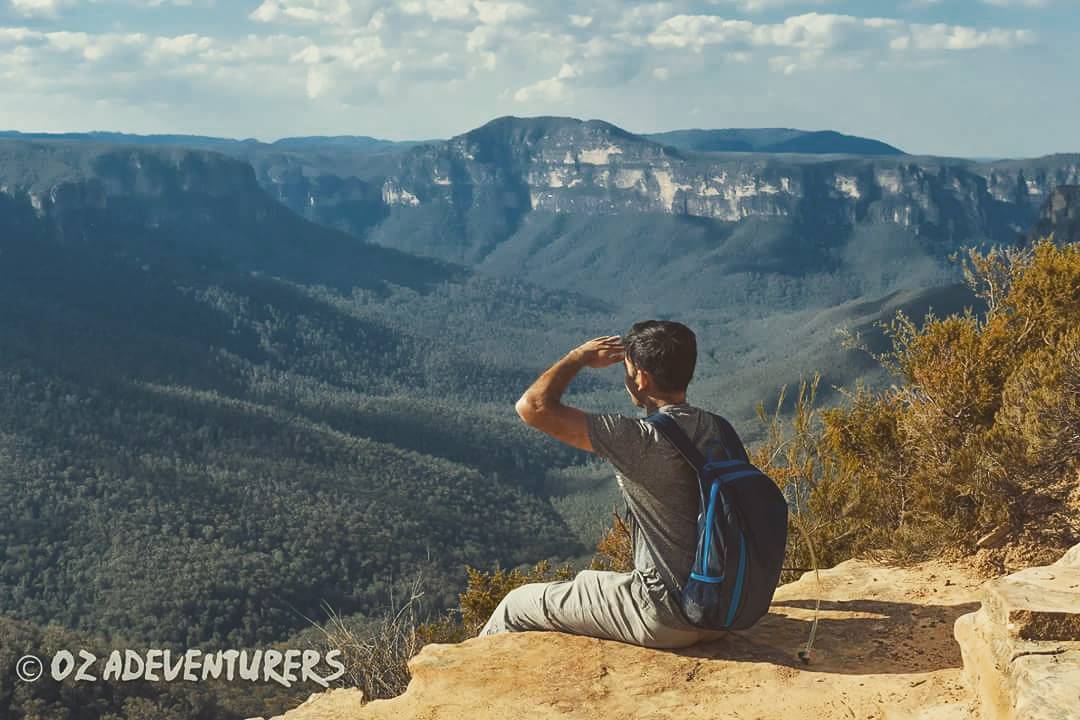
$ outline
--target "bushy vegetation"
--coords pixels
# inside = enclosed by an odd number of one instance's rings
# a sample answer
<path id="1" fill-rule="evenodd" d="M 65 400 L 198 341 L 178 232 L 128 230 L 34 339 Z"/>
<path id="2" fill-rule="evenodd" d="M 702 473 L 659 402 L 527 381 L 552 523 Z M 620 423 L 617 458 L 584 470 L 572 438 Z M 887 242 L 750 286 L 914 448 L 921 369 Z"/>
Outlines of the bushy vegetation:
<path id="1" fill-rule="evenodd" d="M 597 545 L 595 554 L 590 564 L 590 569 L 597 570 L 605 570 L 617 572 L 625 572 L 631 569 L 633 564 L 632 534 L 629 526 L 622 516 L 615 515 L 612 526 L 606 530 Z"/>
<path id="2" fill-rule="evenodd" d="M 818 548 L 820 538 L 833 532 L 832 518 L 819 508 L 823 498 L 829 497 L 837 477 L 835 459 L 822 437 L 819 412 L 816 403 L 821 376 L 816 374 L 811 381 L 801 380 L 791 414 L 784 413 L 787 393 L 785 387 L 781 389 L 774 409 L 770 414 L 763 403 L 758 404 L 759 421 L 766 430 L 764 440 L 749 449 L 752 462 L 772 478 L 784 492 L 789 504 L 788 529 L 788 550 L 781 582 L 793 579 L 808 569 L 829 566 L 839 559 L 833 552 L 831 546 Z"/>
<path id="3" fill-rule="evenodd" d="M 811 535 L 817 538 L 826 564 L 859 554 L 874 553 L 900 558 L 919 558 L 944 549 L 963 554 L 981 550 L 989 568 L 1051 560 L 1080 538 L 1076 471 L 1080 458 L 1080 323 L 1080 245 L 1058 246 L 1046 239 L 1023 251 L 968 252 L 964 260 L 967 279 L 986 303 L 986 312 L 926 317 L 920 325 L 900 312 L 887 327 L 893 348 L 877 357 L 894 375 L 897 383 L 877 393 L 858 386 L 843 404 L 821 412 L 820 433 L 796 423 L 788 452 L 801 447 L 801 455 L 772 470 L 778 479 L 796 476 L 804 485 Z"/>

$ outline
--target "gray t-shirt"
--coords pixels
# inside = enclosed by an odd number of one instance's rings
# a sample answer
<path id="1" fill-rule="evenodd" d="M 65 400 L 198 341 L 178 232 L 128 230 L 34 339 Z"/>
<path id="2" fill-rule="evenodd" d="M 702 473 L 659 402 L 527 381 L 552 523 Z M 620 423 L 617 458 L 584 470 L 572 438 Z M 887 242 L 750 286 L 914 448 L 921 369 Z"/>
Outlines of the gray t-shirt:
<path id="1" fill-rule="evenodd" d="M 632 531 L 634 569 L 648 575 L 659 576 L 670 595 L 666 603 L 666 623 L 679 627 L 688 626 L 676 604 L 692 566 L 697 546 L 697 530 L 700 507 L 699 483 L 695 470 L 660 432 L 643 418 L 604 413 L 587 416 L 588 434 L 595 452 L 614 466 L 616 478 L 627 507 Z M 735 459 L 746 459 L 746 450 L 728 421 L 685 402 L 663 406 L 660 411 L 672 417 L 707 459 L 727 458 L 725 447 Z"/>

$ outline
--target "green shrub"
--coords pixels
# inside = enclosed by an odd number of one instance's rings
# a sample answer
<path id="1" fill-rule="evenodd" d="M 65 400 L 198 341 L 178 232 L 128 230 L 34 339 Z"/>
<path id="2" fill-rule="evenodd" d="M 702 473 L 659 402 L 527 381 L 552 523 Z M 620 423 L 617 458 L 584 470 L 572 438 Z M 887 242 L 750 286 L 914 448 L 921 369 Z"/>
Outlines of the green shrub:
<path id="1" fill-rule="evenodd" d="M 982 318 L 968 312 L 943 318 L 928 315 L 920 327 L 901 314 L 886 328 L 893 340 L 893 350 L 881 359 L 902 383 L 875 394 L 858 388 L 847 404 L 824 412 L 822 436 L 837 464 L 839 481 L 831 485 L 827 507 L 841 507 L 849 531 L 842 551 L 854 553 L 889 550 L 895 557 L 918 558 L 947 547 L 963 553 L 1003 542 L 1016 552 L 1015 562 L 1051 557 L 1080 537 L 1075 521 L 1066 520 L 1078 460 L 1080 336 L 1080 251 L 1075 244 L 1059 248 L 1047 239 L 1025 252 L 969 252 L 965 262 L 968 281 L 987 302 L 988 310 Z"/>

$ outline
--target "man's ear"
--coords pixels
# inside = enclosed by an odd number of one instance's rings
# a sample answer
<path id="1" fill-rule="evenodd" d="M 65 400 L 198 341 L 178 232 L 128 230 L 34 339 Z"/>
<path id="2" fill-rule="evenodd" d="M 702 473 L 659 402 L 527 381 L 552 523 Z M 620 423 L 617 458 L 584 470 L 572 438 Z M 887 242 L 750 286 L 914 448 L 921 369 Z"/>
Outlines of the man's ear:
<path id="1" fill-rule="evenodd" d="M 638 389 L 638 383 L 639 373 L 628 357 L 624 357 L 624 387 L 634 405 L 638 407 L 643 407 L 642 402 L 639 398 L 640 392 Z"/>
<path id="2" fill-rule="evenodd" d="M 646 394 L 653 388 L 653 382 L 650 373 L 644 369 L 638 368 L 636 381 L 638 386 L 638 391 L 642 393 Z"/>

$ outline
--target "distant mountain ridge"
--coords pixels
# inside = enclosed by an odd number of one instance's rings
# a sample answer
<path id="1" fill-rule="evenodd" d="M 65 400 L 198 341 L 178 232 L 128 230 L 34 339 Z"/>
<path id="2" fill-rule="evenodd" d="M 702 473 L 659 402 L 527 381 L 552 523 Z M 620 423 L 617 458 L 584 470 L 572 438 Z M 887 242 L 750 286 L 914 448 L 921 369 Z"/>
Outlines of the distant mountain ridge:
<path id="1" fill-rule="evenodd" d="M 733 129 L 692 129 L 643 134 L 645 138 L 681 149 L 699 152 L 749 152 L 779 154 L 788 153 L 871 155 L 905 155 L 902 150 L 878 140 L 842 134 L 835 131 L 809 131 L 783 128 Z"/>
<path id="2" fill-rule="evenodd" d="M 891 154 L 723 153 L 682 149 L 641 136 L 604 121 L 546 116 L 526 118 L 505 116 L 445 141 L 386 145 L 359 138 L 298 138 L 275 145 L 245 142 L 211 148 L 249 164 L 259 185 L 272 197 L 308 220 L 377 244 L 568 290 L 587 286 L 602 299 L 613 302 L 636 276 L 628 251 L 654 262 L 654 293 L 681 306 L 690 303 L 680 278 L 686 267 L 695 267 L 734 292 L 754 291 L 753 272 L 796 276 L 836 270 L 858 256 L 863 280 L 876 273 L 885 287 L 910 288 L 915 267 L 927 283 L 935 284 L 950 252 L 966 244 L 1013 243 L 1030 231 L 1046 198 L 1059 185 L 1080 183 L 1080 155 L 988 162 Z M 730 136 L 763 147 L 798 149 L 823 137 L 819 134 L 768 128 Z M 704 131 L 706 139 L 727 131 Z"/>
<path id="3" fill-rule="evenodd" d="M 680 149 L 698 152 L 740 152 L 891 155 L 905 154 L 901 150 L 877 140 L 842 134 L 832 130 L 814 131 L 780 128 L 732 129 L 692 129 L 636 134 L 646 139 Z M 140 134 L 106 131 L 49 133 L 12 131 L 0 131 L 0 138 L 32 140 L 71 140 L 75 141 L 183 146 L 232 152 L 259 146 L 287 149 L 315 149 L 338 148 L 353 150 L 384 151 L 443 141 L 439 139 L 395 141 L 363 135 L 285 137 L 268 143 L 251 138 L 242 139 L 182 134 Z M 540 125 L 549 127 L 559 122 L 574 123 L 583 122 L 572 118 L 539 117 Z M 524 120 L 507 115 L 506 120 Z M 590 120 L 585 123 L 605 122 L 598 120 Z M 625 135 L 635 134 L 620 129 Z"/>
<path id="4" fill-rule="evenodd" d="M 713 261 L 750 271 L 768 269 L 754 258 L 799 257 L 791 268 L 827 268 L 841 248 L 855 241 L 865 257 L 903 245 L 939 262 L 966 243 L 1013 243 L 1031 227 L 1046 197 L 1056 186 L 1080 181 L 1080 155 L 979 163 L 961 159 L 899 155 L 721 154 L 695 152 L 656 142 L 605 122 L 553 117 L 503 117 L 443 142 L 423 144 L 400 152 L 368 156 L 350 166 L 331 169 L 312 156 L 260 157 L 255 165 L 260 182 L 303 216 L 409 252 L 430 255 L 500 273 L 524 273 L 533 280 L 569 288 L 587 282 L 606 295 L 626 286 L 631 268 L 610 249 L 637 247 L 643 231 L 654 237 L 645 251 L 663 278 L 670 267 L 673 284 L 655 289 L 665 298 L 683 291 L 674 268 L 685 263 L 707 268 Z M 788 143 L 800 137 L 776 136 L 775 143 Z"/>
<path id="5" fill-rule="evenodd" d="M 403 148 L 418 144 L 424 141 L 396 141 L 360 135 L 286 137 L 270 142 L 264 142 L 253 138 L 239 139 L 210 136 L 179 134 L 140 134 L 105 131 L 47 133 L 41 132 L 0 131 L 0 139 L 89 142 L 94 143 L 175 146 L 197 149 L 209 149 L 232 154 L 258 147 L 285 149 L 342 148 L 352 150 L 376 151 L 394 148 Z"/>

